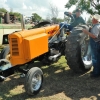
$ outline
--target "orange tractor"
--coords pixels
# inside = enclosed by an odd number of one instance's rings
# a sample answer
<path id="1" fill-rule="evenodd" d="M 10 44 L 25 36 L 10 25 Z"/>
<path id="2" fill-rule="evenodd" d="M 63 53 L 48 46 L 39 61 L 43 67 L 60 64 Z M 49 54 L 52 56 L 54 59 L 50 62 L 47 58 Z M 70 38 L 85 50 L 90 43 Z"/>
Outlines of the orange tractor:
<path id="1" fill-rule="evenodd" d="M 38 24 L 40 28 L 31 29 L 27 30 L 23 29 L 22 31 L 12 32 L 14 33 L 9 34 L 8 38 L 9 44 L 9 48 L 8 46 L 1 51 L 0 70 L 0 81 L 2 81 L 6 79 L 9 75 L 13 74 L 16 70 L 22 73 L 24 73 L 26 79 L 25 82 L 25 89 L 28 94 L 33 95 L 37 94 L 40 90 L 42 85 L 43 79 L 43 73 L 41 69 L 37 67 L 33 66 L 34 61 L 40 61 L 45 65 L 54 63 L 58 61 L 63 54 L 67 60 L 67 62 L 70 68 L 75 71 L 77 72 L 82 71 L 87 71 L 91 68 L 92 64 L 91 63 L 91 59 L 87 60 L 82 59 L 85 57 L 87 57 L 87 52 L 89 52 L 88 45 L 88 40 L 86 35 L 82 33 L 81 29 L 82 27 L 87 28 L 87 26 L 81 25 L 83 26 L 79 26 L 73 29 L 69 36 L 68 37 L 65 33 L 65 38 L 62 39 L 62 35 L 60 34 L 60 30 L 59 25 L 50 25 L 50 24 L 43 27 L 43 25 L 41 28 L 41 24 Z M 7 54 L 10 54 L 9 60 L 7 60 L 5 59 Z M 63 32 L 66 33 L 65 29 L 63 29 Z M 22 22 L 22 26 L 24 27 L 24 25 Z M 29 67 L 31 66 L 32 68 Z"/>

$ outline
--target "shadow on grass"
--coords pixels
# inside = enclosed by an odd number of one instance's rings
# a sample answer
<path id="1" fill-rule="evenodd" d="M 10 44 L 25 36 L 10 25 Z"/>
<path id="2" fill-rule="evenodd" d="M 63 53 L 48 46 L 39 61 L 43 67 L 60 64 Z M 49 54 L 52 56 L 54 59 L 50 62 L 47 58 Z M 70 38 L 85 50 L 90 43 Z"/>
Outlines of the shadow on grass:
<path id="1" fill-rule="evenodd" d="M 46 98 L 46 99 L 51 96 L 58 95 L 56 94 L 62 93 L 67 97 L 68 97 L 74 100 L 79 100 L 83 98 L 91 98 L 93 99 L 91 100 L 95 100 L 92 98 L 96 98 L 98 99 L 96 100 L 100 100 L 99 94 L 100 92 L 100 78 L 92 79 L 90 78 L 88 73 L 84 75 L 78 74 L 73 73 L 68 67 L 67 64 L 63 65 L 64 64 L 60 62 L 60 63 L 53 64 L 49 66 L 41 66 L 41 63 L 37 62 L 33 65 L 35 66 L 41 67 L 42 69 L 44 73 L 44 79 L 43 86 L 39 94 L 35 96 L 28 96 L 24 90 L 23 87 L 24 82 L 24 78 L 14 78 L 17 76 L 11 76 L 10 78 L 11 80 L 6 81 L 2 83 L 0 83 L 0 97 L 4 100 L 24 100 L 28 99 L 33 100 L 33 99 L 37 100 L 41 98 Z M 16 89 L 17 87 L 18 89 Z M 19 85 L 19 88 L 18 87 Z"/>

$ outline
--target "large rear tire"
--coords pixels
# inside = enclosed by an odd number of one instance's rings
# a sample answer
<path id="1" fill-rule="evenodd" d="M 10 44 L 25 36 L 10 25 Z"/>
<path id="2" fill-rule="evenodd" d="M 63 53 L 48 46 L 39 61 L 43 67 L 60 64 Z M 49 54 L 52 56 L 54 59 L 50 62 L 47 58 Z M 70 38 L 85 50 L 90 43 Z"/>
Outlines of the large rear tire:
<path id="1" fill-rule="evenodd" d="M 86 26 L 81 26 L 73 29 L 71 34 L 68 36 L 66 44 L 65 55 L 66 61 L 67 59 L 67 64 L 69 65 L 70 69 L 72 69 L 74 72 L 78 73 L 82 72 L 82 73 L 90 70 L 92 66 L 92 62 L 91 58 L 85 61 L 84 58 L 87 58 L 87 54 L 89 46 L 89 41 L 88 36 L 87 36 L 83 33 L 82 32 L 82 27 L 87 28 Z"/>

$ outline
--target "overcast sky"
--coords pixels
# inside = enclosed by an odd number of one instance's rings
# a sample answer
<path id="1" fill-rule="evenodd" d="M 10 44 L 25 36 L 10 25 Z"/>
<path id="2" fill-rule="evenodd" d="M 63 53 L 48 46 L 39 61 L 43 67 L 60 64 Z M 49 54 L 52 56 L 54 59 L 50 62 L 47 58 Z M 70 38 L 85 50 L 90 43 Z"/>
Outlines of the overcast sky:
<path id="1" fill-rule="evenodd" d="M 68 11 L 72 12 L 75 8 L 75 6 L 68 10 L 69 9 L 65 8 L 65 4 L 69 1 L 67 0 L 0 0 L 0 8 L 2 7 L 7 9 L 9 12 L 11 8 L 12 9 L 13 9 L 14 12 L 19 12 L 27 16 L 31 16 L 33 14 L 31 13 L 36 13 L 42 17 L 42 18 L 46 18 L 50 12 L 50 4 L 51 4 L 55 5 L 58 9 L 59 13 L 58 17 L 61 18 L 65 17 L 64 16 L 64 11 Z M 85 17 L 84 18 L 85 20 Z"/>

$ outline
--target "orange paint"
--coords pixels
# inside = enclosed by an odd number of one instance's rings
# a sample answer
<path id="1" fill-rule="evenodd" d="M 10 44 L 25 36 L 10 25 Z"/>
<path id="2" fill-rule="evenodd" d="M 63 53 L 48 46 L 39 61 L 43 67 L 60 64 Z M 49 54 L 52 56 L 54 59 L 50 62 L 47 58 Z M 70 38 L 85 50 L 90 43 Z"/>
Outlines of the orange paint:
<path id="1" fill-rule="evenodd" d="M 48 38 L 51 37 L 57 33 L 58 34 L 59 34 L 58 29 L 59 31 L 59 25 L 53 25 L 51 26 L 50 26 L 39 28 L 34 29 L 30 30 L 26 30 L 18 32 L 13 33 L 9 35 L 9 42 L 10 48 L 11 58 L 11 62 L 13 66 L 21 64 L 24 64 L 41 55 L 47 52 L 48 52 Z"/>

